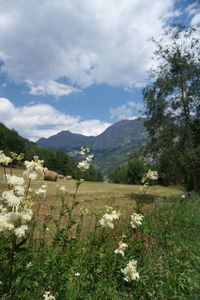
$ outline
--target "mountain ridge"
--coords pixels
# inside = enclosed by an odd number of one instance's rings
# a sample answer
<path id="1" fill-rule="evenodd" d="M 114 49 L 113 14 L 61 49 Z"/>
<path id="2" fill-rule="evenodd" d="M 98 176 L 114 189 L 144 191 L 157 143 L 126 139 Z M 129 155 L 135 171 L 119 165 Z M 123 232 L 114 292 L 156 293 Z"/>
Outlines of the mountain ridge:
<path id="1" fill-rule="evenodd" d="M 40 146 L 56 150 L 63 150 L 69 152 L 79 150 L 81 146 L 89 147 L 94 154 L 94 166 L 100 170 L 105 174 L 107 174 L 112 171 L 117 167 L 122 164 L 127 162 L 129 157 L 132 153 L 137 151 L 146 143 L 147 139 L 147 134 L 146 130 L 144 126 L 144 119 L 136 119 L 134 120 L 122 120 L 111 125 L 105 131 L 100 134 L 96 136 L 85 136 L 81 134 L 73 133 L 68 130 L 62 131 L 57 134 L 52 136 L 48 138 L 40 138 L 37 142 Z"/>
<path id="2" fill-rule="evenodd" d="M 48 138 L 41 138 L 36 142 L 41 146 L 49 148 L 70 151 L 75 148 L 79 148 L 82 146 L 87 146 L 94 150 L 105 150 L 112 149 L 116 148 L 122 144 L 130 142 L 133 140 L 138 140 L 143 139 L 146 135 L 146 131 L 144 127 L 144 119 L 136 119 L 134 120 L 122 120 L 111 125 L 105 131 L 100 134 L 96 136 L 87 136 L 77 133 L 73 133 L 68 130 L 62 131 Z"/>

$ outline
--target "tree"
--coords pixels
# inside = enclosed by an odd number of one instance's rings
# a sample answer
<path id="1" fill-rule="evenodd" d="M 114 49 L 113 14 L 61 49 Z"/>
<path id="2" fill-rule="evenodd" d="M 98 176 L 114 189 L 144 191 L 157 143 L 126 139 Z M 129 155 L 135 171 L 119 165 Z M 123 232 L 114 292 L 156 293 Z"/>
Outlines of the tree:
<path id="1" fill-rule="evenodd" d="M 147 118 L 145 123 L 150 137 L 150 141 L 148 145 L 148 151 L 153 154 L 153 159 L 161 166 L 164 161 L 166 174 L 169 170 L 166 162 L 169 161 L 169 166 L 173 164 L 173 175 L 179 181 L 183 181 L 189 185 L 192 190 L 200 191 L 200 184 L 199 180 L 200 174 L 199 149 L 200 142 L 198 133 L 200 114 L 200 45 L 198 32 L 192 28 L 187 29 L 177 26 L 164 33 L 166 34 L 158 41 L 154 41 L 156 45 L 155 57 L 157 58 L 157 68 L 150 70 L 151 82 L 148 86 L 144 88 L 143 92 L 146 109 L 145 113 Z"/>
<path id="2" fill-rule="evenodd" d="M 129 160 L 128 165 L 128 169 L 127 174 L 128 182 L 132 184 L 140 184 L 141 182 L 141 180 L 145 173 L 145 166 L 143 161 L 137 157 L 136 156 Z"/>

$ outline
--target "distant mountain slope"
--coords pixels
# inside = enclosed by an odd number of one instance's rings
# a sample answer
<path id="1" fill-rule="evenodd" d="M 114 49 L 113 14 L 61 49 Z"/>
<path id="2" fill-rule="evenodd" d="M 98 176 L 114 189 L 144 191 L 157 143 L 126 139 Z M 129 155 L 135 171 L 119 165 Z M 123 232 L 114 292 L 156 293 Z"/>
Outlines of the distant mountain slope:
<path id="1" fill-rule="evenodd" d="M 52 149 L 69 151 L 80 148 L 82 146 L 87 146 L 93 144 L 93 141 L 95 137 L 90 137 L 79 134 L 69 132 L 71 131 L 65 130 L 67 131 L 62 131 L 57 134 L 50 137 L 46 139 L 47 138 L 42 138 L 37 141 L 37 142 L 40 146 Z"/>
<path id="2" fill-rule="evenodd" d="M 36 142 L 41 146 L 53 149 L 61 149 L 66 151 L 70 151 L 74 149 L 80 148 L 82 146 L 86 146 L 91 147 L 92 151 L 113 150 L 122 145 L 134 142 L 137 143 L 142 140 L 146 139 L 146 133 L 142 119 L 138 119 L 134 120 L 123 120 L 116 123 L 107 128 L 104 132 L 97 136 L 96 137 L 92 136 L 86 136 L 79 134 L 72 133 L 69 131 L 62 131 L 55 135 L 48 138 L 41 138 Z"/>
<path id="3" fill-rule="evenodd" d="M 7 128 L 4 124 L 0 122 L 0 150 L 4 150 L 5 154 L 10 155 L 10 152 L 24 153 L 25 157 L 25 160 L 31 160 L 35 154 L 40 157 L 39 158 L 44 160 L 46 167 L 59 173 L 66 175 L 71 175 L 75 177 L 77 175 L 75 172 L 75 162 L 68 156 L 66 152 L 62 151 L 57 151 L 44 148 L 35 143 L 29 141 L 18 134 L 15 130 Z"/>
<path id="4" fill-rule="evenodd" d="M 104 132 L 97 136 L 83 136 L 85 135 L 71 133 L 70 131 L 63 131 L 55 135 L 48 138 L 41 138 L 36 142 L 41 146 L 46 147 L 51 149 L 64 150 L 68 152 L 79 149 L 82 146 L 86 146 L 90 147 L 93 153 L 95 154 L 94 165 L 100 169 L 103 173 L 108 173 L 121 164 L 127 162 L 129 155 L 133 152 L 137 150 L 146 143 L 147 138 L 147 134 L 144 125 L 144 121 L 141 119 L 136 119 L 134 120 L 123 120 L 116 123 L 107 128 Z"/>

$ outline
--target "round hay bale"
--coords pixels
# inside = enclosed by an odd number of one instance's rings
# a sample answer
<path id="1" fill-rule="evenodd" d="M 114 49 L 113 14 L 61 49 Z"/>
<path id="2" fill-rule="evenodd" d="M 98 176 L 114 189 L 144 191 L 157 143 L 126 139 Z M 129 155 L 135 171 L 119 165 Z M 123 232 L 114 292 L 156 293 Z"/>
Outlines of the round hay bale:
<path id="1" fill-rule="evenodd" d="M 44 180 L 48 181 L 52 181 L 56 182 L 58 177 L 58 174 L 56 172 L 50 171 L 49 170 L 45 172 L 44 175 Z"/>
<path id="2" fill-rule="evenodd" d="M 68 175 L 66 176 L 66 180 L 71 180 L 72 178 L 72 176 Z"/>

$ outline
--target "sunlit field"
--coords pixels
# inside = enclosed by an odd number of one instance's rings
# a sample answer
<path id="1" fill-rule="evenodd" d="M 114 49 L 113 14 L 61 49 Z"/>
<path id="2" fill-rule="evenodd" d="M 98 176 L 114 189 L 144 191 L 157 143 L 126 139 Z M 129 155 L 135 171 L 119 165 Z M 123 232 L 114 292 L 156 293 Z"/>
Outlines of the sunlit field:
<path id="1" fill-rule="evenodd" d="M 155 205 L 154 201 L 158 196 L 181 195 L 184 193 L 184 188 L 175 186 L 166 187 L 158 185 L 152 186 L 149 187 L 147 193 L 141 196 L 140 185 L 132 185 L 118 184 L 99 182 L 82 182 L 78 190 L 77 199 L 78 204 L 74 210 L 74 214 L 78 216 L 80 215 L 80 210 L 83 208 L 87 209 L 90 213 L 100 214 L 105 211 L 105 206 L 108 205 L 120 210 L 125 218 L 132 213 L 133 209 L 136 208 L 137 201 L 141 201 L 144 206 L 144 210 L 152 209 Z M 56 217 L 59 213 L 61 206 L 60 197 L 57 196 L 57 190 L 63 186 L 66 188 L 66 202 L 70 205 L 75 190 L 76 184 L 75 180 L 58 179 L 57 182 L 45 181 L 42 177 L 31 184 L 33 188 L 38 188 L 47 183 L 47 193 L 46 197 L 39 197 L 34 202 L 34 207 L 33 207 L 37 220 L 36 226 L 39 227 L 49 216 Z M 22 176 L 24 169 L 13 169 L 13 175 Z M 0 192 L 6 189 L 6 184 L 5 180 L 2 180 L 0 186 Z M 91 218 L 87 217 L 85 221 L 85 229 L 90 226 Z M 0 169 L 1 178 L 3 178 L 3 168 Z"/>
<path id="2" fill-rule="evenodd" d="M 41 178 L 31 182 L 30 198 L 33 202 L 33 217 L 28 226 L 27 233 L 22 232 L 26 225 L 21 224 L 21 231 L 14 228 L 15 236 L 7 230 L 0 238 L 0 295 L 3 299 L 26 300 L 46 299 L 51 300 L 95 300 L 99 299 L 118 300 L 166 300 L 170 299 L 191 300 L 198 300 L 200 291 L 199 286 L 200 277 L 199 250 L 200 245 L 199 232 L 200 199 L 198 194 L 187 194 L 183 187 L 176 187 L 150 186 L 142 193 L 141 186 L 116 184 L 110 183 L 78 182 L 74 180 L 59 179 L 55 182 L 45 181 Z M 7 188 L 5 179 L 1 168 L 0 192 L 4 192 Z M 46 183 L 46 197 L 36 194 L 37 189 L 41 188 Z M 24 170 L 19 168 L 13 170 L 13 175 L 21 176 Z M 9 193 L 4 195 L 3 202 L 6 206 L 5 198 Z M 24 202 L 28 205 L 29 194 Z M 1 226 L 4 227 L 3 212 Z M 18 211 L 13 211 L 17 216 Z"/>

